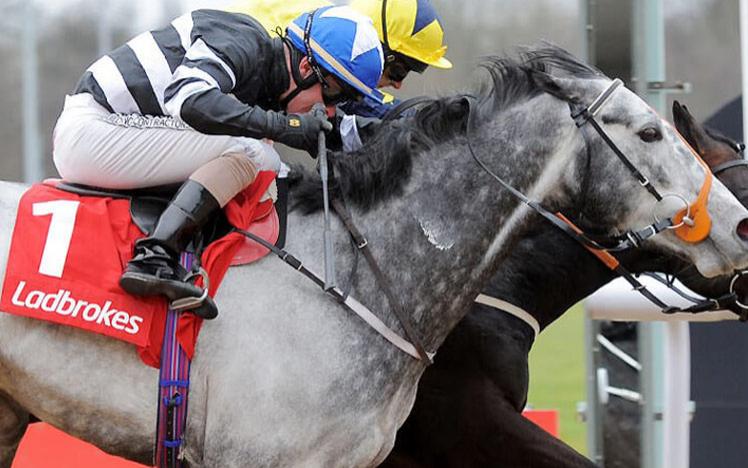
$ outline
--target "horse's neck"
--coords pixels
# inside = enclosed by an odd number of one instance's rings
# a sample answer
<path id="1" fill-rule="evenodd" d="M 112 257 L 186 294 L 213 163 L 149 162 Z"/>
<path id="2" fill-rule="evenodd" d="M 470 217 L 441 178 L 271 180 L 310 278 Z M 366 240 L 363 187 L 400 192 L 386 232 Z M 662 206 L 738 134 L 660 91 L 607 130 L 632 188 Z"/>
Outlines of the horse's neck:
<path id="1" fill-rule="evenodd" d="M 560 317 L 570 307 L 614 278 L 614 273 L 569 236 L 542 219 L 533 220 L 534 229 L 512 247 L 511 255 L 500 265 L 498 270 L 484 290 L 486 294 L 508 302 L 525 310 L 537 320 L 542 329 Z"/>
<path id="2" fill-rule="evenodd" d="M 506 247 L 514 242 L 514 237 L 529 212 L 472 161 L 463 140 L 443 145 L 415 159 L 412 174 L 402 196 L 367 212 L 354 211 L 354 216 L 369 238 L 375 256 L 386 270 L 387 274 L 429 348 L 436 348 L 465 313 L 482 286 L 508 253 Z M 539 130 L 540 125 L 519 110 L 514 115 L 504 116 L 484 126 L 470 136 L 475 152 L 495 171 L 508 182 L 536 199 L 544 199 L 550 193 L 562 191 L 562 180 L 573 154 L 573 129 L 560 125 L 556 134 L 547 131 L 551 117 L 543 122 L 544 136 Z M 358 275 L 353 294 L 381 314 L 388 309 L 380 289 L 367 271 Z M 505 122 L 521 122 L 523 135 L 538 135 L 536 140 L 516 141 L 517 128 Z M 397 328 L 390 311 L 388 323 Z M 566 115 L 557 122 L 568 123 Z"/>

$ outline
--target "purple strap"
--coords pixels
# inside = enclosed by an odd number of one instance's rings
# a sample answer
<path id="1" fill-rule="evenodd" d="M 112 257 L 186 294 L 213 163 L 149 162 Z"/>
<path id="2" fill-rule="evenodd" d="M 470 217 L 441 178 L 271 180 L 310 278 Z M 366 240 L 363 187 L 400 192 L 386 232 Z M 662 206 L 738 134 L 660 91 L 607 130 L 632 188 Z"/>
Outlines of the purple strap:
<path id="1" fill-rule="evenodd" d="M 177 328 L 180 312 L 169 309 L 167 313 L 165 330 L 161 354 L 161 363 L 159 381 L 159 402 L 157 426 L 157 437 L 155 451 L 156 461 L 155 466 L 161 468 L 180 468 L 184 466 L 183 461 L 179 459 L 179 452 L 184 436 L 188 403 L 190 360 L 186 353 L 177 340 Z M 183 253 L 180 259 L 182 264 L 189 272 L 195 257 L 191 254 Z"/>
<path id="2" fill-rule="evenodd" d="M 189 379 L 185 380 L 161 380 L 160 382 L 160 386 L 163 387 L 175 386 L 176 387 L 188 387 L 189 385 Z"/>
<path id="3" fill-rule="evenodd" d="M 165 440 L 163 443 L 164 446 L 170 448 L 177 448 L 182 444 L 182 440 L 181 439 L 179 440 L 175 440 L 173 441 L 169 440 Z"/>

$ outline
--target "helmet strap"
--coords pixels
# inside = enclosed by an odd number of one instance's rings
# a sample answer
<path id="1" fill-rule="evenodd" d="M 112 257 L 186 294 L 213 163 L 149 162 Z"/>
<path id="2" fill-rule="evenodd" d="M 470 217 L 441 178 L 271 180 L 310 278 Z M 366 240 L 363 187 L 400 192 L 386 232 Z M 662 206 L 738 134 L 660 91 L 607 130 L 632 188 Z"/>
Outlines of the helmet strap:
<path id="1" fill-rule="evenodd" d="M 319 9 L 310 12 L 305 23 L 303 42 L 306 50 L 307 59 L 316 77 L 318 82 L 322 83 L 323 87 L 327 87 L 327 83 L 318 64 L 316 62 L 310 42 L 311 40 L 311 35 L 313 20 Z"/>
<path id="2" fill-rule="evenodd" d="M 296 87 L 293 91 L 291 91 L 288 95 L 281 99 L 279 103 L 284 110 L 290 102 L 292 100 L 303 91 L 310 88 L 319 82 L 317 76 L 313 74 L 305 78 L 301 77 L 300 66 L 303 55 L 286 36 L 282 38 L 288 49 L 290 57 L 291 74 Z"/>
<path id="3" fill-rule="evenodd" d="M 382 31 L 382 36 L 384 48 L 385 56 L 386 54 L 385 61 L 388 62 L 392 62 L 395 58 L 390 47 L 388 39 L 387 22 L 387 0 L 383 0 L 382 3 L 381 15 Z"/>

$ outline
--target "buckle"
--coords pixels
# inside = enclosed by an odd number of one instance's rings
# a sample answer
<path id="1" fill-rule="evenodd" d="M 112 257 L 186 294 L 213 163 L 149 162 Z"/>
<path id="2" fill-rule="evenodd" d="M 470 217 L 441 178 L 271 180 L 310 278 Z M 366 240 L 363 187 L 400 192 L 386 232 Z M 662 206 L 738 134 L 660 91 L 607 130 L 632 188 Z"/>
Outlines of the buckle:
<path id="1" fill-rule="evenodd" d="M 629 241 L 635 248 L 639 248 L 641 245 L 641 239 L 638 234 L 638 233 L 631 231 L 626 232 L 626 237 Z"/>
<path id="2" fill-rule="evenodd" d="M 571 116 L 574 121 L 576 126 L 580 128 L 587 124 L 592 117 L 587 106 L 577 112 L 573 112 Z"/>
<path id="3" fill-rule="evenodd" d="M 367 245 L 368 247 L 368 239 L 364 238 L 363 237 L 363 242 L 359 244 L 357 244 L 357 247 L 359 250 L 365 248 Z"/>

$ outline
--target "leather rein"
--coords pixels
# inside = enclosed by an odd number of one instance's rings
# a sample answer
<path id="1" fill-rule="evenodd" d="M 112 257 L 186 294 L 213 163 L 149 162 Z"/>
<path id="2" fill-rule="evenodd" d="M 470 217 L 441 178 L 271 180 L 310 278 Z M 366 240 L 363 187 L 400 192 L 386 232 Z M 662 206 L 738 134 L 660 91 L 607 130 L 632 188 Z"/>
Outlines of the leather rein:
<path id="1" fill-rule="evenodd" d="M 561 213 L 552 213 L 544 208 L 541 204 L 530 199 L 492 172 L 473 150 L 469 136 L 470 125 L 468 121 L 467 145 L 473 158 L 479 166 L 513 195 L 594 254 L 610 268 L 623 277 L 640 293 L 667 313 L 682 312 L 697 312 L 722 309 L 727 300 L 738 303 L 733 288 L 736 279 L 744 273 L 739 272 L 730 283 L 730 294 L 718 299 L 709 299 L 686 309 L 668 306 L 654 295 L 617 261 L 612 253 L 640 247 L 645 240 L 667 229 L 674 229 L 677 235 L 688 242 L 699 242 L 708 235 L 710 222 L 706 208 L 706 199 L 710 190 L 712 173 L 694 151 L 695 156 L 704 168 L 707 176 L 695 204 L 688 204 L 682 196 L 667 194 L 663 197 L 615 144 L 595 120 L 595 114 L 622 82 L 618 78 L 587 107 L 570 104 L 573 119 L 584 135 L 588 156 L 591 157 L 590 138 L 586 130 L 588 122 L 641 184 L 659 201 L 672 196 L 684 201 L 685 208 L 672 218 L 658 220 L 642 229 L 630 231 L 603 241 L 593 240 Z M 355 313 L 392 344 L 411 356 L 429 365 L 433 362 L 434 353 L 426 350 L 403 306 L 393 291 L 392 285 L 378 265 L 368 246 L 369 242 L 355 225 L 343 199 L 337 198 L 331 200 L 333 207 L 348 231 L 354 251 L 354 262 L 348 285 L 344 291 L 336 287 L 326 289 L 324 279 L 303 265 L 301 261 L 286 251 L 247 231 L 235 230 L 265 247 L 286 263 L 307 277 L 346 308 Z M 408 339 L 403 338 L 384 324 L 376 315 L 349 295 L 357 268 L 359 252 L 363 254 L 401 325 Z M 418 105 L 421 101 L 415 99 L 405 103 L 400 110 L 405 110 Z M 740 164 L 734 164 L 720 170 L 725 170 Z M 691 230 L 699 231 L 695 237 Z M 475 100 L 469 95 L 469 103 Z"/>
<path id="2" fill-rule="evenodd" d="M 623 84 L 620 79 L 616 79 L 588 106 L 569 103 L 572 118 L 584 137 L 588 160 L 591 156 L 591 142 L 590 127 L 595 131 L 645 189 L 659 202 L 668 197 L 675 197 L 684 202 L 685 208 L 672 217 L 658 220 L 642 229 L 628 231 L 617 236 L 609 237 L 605 240 L 594 240 L 588 236 L 568 218 L 559 212 L 555 213 L 550 212 L 539 203 L 530 199 L 490 170 L 484 162 L 478 158 L 471 144 L 471 138 L 467 135 L 467 146 L 473 158 L 480 167 L 514 196 L 552 224 L 564 232 L 593 254 L 610 269 L 630 283 L 634 289 L 667 314 L 679 312 L 694 313 L 724 309 L 731 304 L 737 304 L 748 312 L 748 308 L 740 304 L 734 289 L 736 281 L 745 272 L 738 272 L 731 280 L 729 293 L 715 299 L 709 298 L 698 301 L 691 299 L 696 304 L 685 309 L 667 304 L 661 300 L 643 284 L 617 260 L 613 253 L 640 247 L 644 241 L 665 230 L 672 229 L 678 237 L 689 243 L 698 243 L 708 235 L 712 223 L 705 206 L 711 186 L 713 173 L 693 149 L 690 149 L 706 173 L 705 179 L 696 201 L 690 205 L 681 195 L 669 194 L 662 195 L 619 148 L 595 119 L 595 116 L 616 89 Z M 727 163 L 715 169 L 722 171 L 737 166 L 748 165 L 748 161 L 743 160 Z M 672 282 L 665 282 L 668 287 L 673 288 Z M 468 133 L 472 126 L 468 123 Z M 470 102 L 475 103 L 474 98 Z"/>

